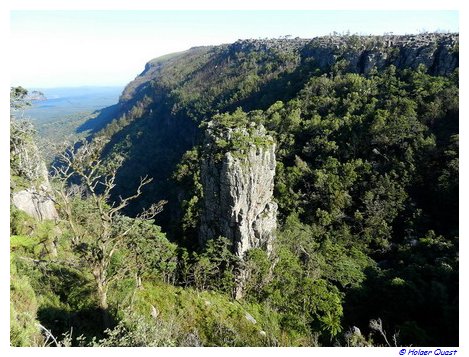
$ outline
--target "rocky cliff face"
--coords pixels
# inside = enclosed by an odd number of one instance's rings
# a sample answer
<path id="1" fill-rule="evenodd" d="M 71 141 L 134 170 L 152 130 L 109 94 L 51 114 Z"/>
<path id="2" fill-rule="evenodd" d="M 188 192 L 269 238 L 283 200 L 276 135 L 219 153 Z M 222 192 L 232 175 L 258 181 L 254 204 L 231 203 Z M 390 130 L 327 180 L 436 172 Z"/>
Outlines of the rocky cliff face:
<path id="1" fill-rule="evenodd" d="M 429 73 L 433 75 L 448 75 L 459 66 L 459 34 L 443 34 L 429 33 L 425 34 L 400 36 L 387 35 L 383 36 L 333 36 L 319 37 L 312 40 L 301 52 L 303 58 L 312 59 L 319 68 L 326 70 L 341 60 L 345 60 L 347 70 L 352 72 L 368 74 L 374 66 L 378 71 L 392 64 L 400 69 L 409 68 L 416 68 L 421 64 L 425 65 Z"/>
<path id="2" fill-rule="evenodd" d="M 232 128 L 220 131 L 211 123 L 207 129 L 204 143 L 205 157 L 201 167 L 201 176 L 204 198 L 201 216 L 201 221 L 199 238 L 202 245 L 208 240 L 223 236 L 232 241 L 234 253 L 241 258 L 249 248 L 260 247 L 270 252 L 276 228 L 276 221 L 277 205 L 273 200 L 274 179 L 276 162 L 275 157 L 275 145 L 271 137 L 267 135 L 264 127 L 253 124 L 247 129 Z M 242 140 L 245 145 L 243 149 L 233 147 L 228 151 L 220 151 L 220 145 L 233 142 L 234 138 Z"/>

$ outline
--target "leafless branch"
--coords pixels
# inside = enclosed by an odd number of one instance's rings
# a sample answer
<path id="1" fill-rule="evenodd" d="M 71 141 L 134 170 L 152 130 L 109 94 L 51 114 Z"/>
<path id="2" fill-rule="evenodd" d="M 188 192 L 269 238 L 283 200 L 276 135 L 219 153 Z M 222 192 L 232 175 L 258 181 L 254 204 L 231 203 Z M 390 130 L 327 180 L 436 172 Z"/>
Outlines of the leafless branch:
<path id="1" fill-rule="evenodd" d="M 123 209 L 124 208 L 133 200 L 141 196 L 142 192 L 142 188 L 153 180 L 154 179 L 147 177 L 149 176 L 144 176 L 146 177 L 141 178 L 135 194 L 132 195 L 125 198 L 120 197 L 120 202 L 109 210 L 109 215 L 112 216 Z"/>
<path id="2" fill-rule="evenodd" d="M 160 200 L 159 202 L 155 203 L 153 203 L 150 207 L 146 209 L 138 215 L 137 216 L 138 219 L 144 220 L 148 220 L 152 219 L 158 214 L 162 212 L 163 210 L 164 205 L 168 203 L 168 201 L 164 200 Z"/>
<path id="3" fill-rule="evenodd" d="M 377 320 L 372 319 L 371 321 L 370 319 L 370 323 L 369 325 L 371 329 L 379 332 L 384 339 L 386 343 L 389 347 L 392 347 L 387 338 L 385 331 L 383 330 L 382 321 L 379 317 Z"/>
<path id="4" fill-rule="evenodd" d="M 50 331 L 42 325 L 38 323 L 35 324 L 40 328 L 40 329 L 44 331 L 47 337 L 46 342 L 45 340 L 43 348 L 44 347 L 48 346 L 47 341 L 48 343 L 48 341 L 50 337 L 58 348 L 59 346 L 59 344 L 56 339 Z"/>

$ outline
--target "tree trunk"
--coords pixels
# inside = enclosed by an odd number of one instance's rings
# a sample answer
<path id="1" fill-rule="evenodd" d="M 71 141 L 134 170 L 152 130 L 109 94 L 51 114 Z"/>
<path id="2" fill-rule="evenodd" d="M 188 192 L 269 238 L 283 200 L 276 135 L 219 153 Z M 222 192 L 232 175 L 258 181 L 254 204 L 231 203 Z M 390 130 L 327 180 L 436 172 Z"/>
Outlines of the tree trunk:
<path id="1" fill-rule="evenodd" d="M 106 287 L 101 284 L 98 284 L 98 291 L 99 307 L 104 310 L 105 310 L 108 308 L 107 297 L 107 291 Z"/>
<path id="2" fill-rule="evenodd" d="M 107 292 L 107 283 L 103 277 L 103 274 L 99 273 L 98 274 L 94 274 L 97 284 L 98 305 L 102 312 L 102 320 L 104 329 L 110 328 L 110 320 L 108 311 Z"/>
<path id="3" fill-rule="evenodd" d="M 138 274 L 136 274 L 136 288 L 141 289 L 143 289 L 141 276 Z"/>

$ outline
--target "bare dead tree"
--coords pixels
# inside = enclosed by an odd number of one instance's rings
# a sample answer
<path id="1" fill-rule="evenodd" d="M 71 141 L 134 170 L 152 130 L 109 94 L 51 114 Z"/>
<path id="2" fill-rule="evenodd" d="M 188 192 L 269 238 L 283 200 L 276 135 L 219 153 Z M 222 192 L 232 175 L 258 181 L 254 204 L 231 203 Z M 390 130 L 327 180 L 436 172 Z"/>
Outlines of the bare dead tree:
<path id="1" fill-rule="evenodd" d="M 388 347 L 393 347 L 389 341 L 387 337 L 386 331 L 385 331 L 383 327 L 382 321 L 379 317 L 378 319 L 374 319 L 370 320 L 369 327 L 374 331 L 378 332 L 383 338 L 385 342 Z M 398 339 L 399 334 L 397 331 L 392 337 L 394 343 L 394 347 L 398 347 L 398 343 L 397 339 Z"/>
<path id="2" fill-rule="evenodd" d="M 99 307 L 105 312 L 108 308 L 107 295 L 110 284 L 117 279 L 125 274 L 129 268 L 126 266 L 110 269 L 112 259 L 116 251 L 124 246 L 126 238 L 132 230 L 133 224 L 122 224 L 122 210 L 134 200 L 141 196 L 143 187 L 153 180 L 147 176 L 141 178 L 134 193 L 127 197 L 120 197 L 116 200 L 112 200 L 111 194 L 116 185 L 116 175 L 124 160 L 123 156 L 116 154 L 112 155 L 106 159 L 102 159 L 102 151 L 108 140 L 102 137 L 97 137 L 91 141 L 83 140 L 78 144 L 70 145 L 59 155 L 57 164 L 53 166 L 52 183 L 54 193 L 51 197 L 59 209 L 63 221 L 71 233 L 71 245 L 73 250 L 78 253 L 83 267 L 93 275 L 95 281 Z M 142 212 L 137 218 L 141 220 L 150 220 L 161 211 L 166 201 L 160 201 Z M 107 317 L 104 325 L 108 325 Z"/>

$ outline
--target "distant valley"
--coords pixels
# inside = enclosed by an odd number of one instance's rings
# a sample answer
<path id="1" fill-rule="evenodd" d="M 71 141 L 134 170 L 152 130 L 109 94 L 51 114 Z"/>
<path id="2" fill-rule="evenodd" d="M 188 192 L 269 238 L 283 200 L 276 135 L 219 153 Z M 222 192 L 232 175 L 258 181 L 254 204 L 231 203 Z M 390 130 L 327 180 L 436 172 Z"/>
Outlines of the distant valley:
<path id="1" fill-rule="evenodd" d="M 124 87 L 94 87 L 86 86 L 84 87 L 48 88 L 44 89 L 39 88 L 31 89 L 43 93 L 45 100 L 37 100 L 32 102 L 32 107 L 24 111 L 24 116 L 32 121 L 37 131 L 39 140 L 47 147 L 49 142 L 61 142 L 67 139 L 71 141 L 74 141 L 89 134 L 89 128 L 82 125 L 86 122 L 95 118 L 100 114 L 100 110 L 104 108 L 109 107 L 117 103 Z M 42 152 L 48 161 L 52 159 L 49 152 Z"/>
<path id="2" fill-rule="evenodd" d="M 38 88 L 32 89 L 43 93 L 47 100 L 37 101 L 33 102 L 33 106 L 24 113 L 39 124 L 54 121 L 61 119 L 65 116 L 74 115 L 81 113 L 88 113 L 117 103 L 123 87 L 71 87 L 67 88 L 48 88 L 44 89 Z"/>

